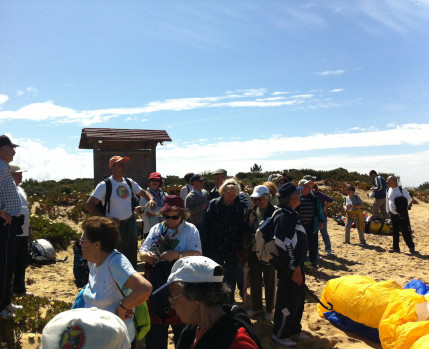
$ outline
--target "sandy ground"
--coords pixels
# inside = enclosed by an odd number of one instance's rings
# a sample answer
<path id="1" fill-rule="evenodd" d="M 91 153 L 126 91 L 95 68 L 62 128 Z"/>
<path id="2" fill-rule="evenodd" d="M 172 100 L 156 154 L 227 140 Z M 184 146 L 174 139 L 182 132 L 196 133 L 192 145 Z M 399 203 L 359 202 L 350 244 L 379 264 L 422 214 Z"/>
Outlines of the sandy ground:
<path id="1" fill-rule="evenodd" d="M 356 230 L 352 229 L 351 239 L 352 245 L 343 245 L 344 237 L 344 227 L 337 224 L 332 219 L 328 219 L 328 229 L 332 242 L 333 255 L 327 256 L 324 251 L 323 241 L 320 236 L 320 270 L 318 278 L 308 275 L 307 282 L 308 287 L 320 296 L 328 280 L 337 277 L 354 274 L 372 277 L 377 281 L 393 279 L 402 286 L 412 279 L 417 278 L 428 284 L 429 278 L 427 267 L 429 256 L 429 205 L 420 202 L 415 204 L 410 212 L 411 224 L 414 231 L 414 239 L 418 253 L 414 256 L 410 255 L 406 246 L 402 239 L 400 243 L 401 253 L 392 255 L 388 251 L 392 244 L 392 236 L 366 235 L 368 246 L 364 248 L 358 245 L 358 235 Z M 298 342 L 297 348 L 381 348 L 380 345 L 350 332 L 346 332 L 332 325 L 326 320 L 318 315 L 314 301 L 308 298 L 306 303 L 302 322 L 304 331 L 311 338 Z M 72 302 L 78 291 L 73 282 L 72 264 L 73 260 L 73 252 L 71 247 L 66 251 L 58 253 L 59 260 L 68 256 L 67 262 L 40 267 L 30 266 L 28 270 L 27 278 L 29 282 L 28 291 L 41 296 L 48 296 L 58 300 Z M 271 335 L 272 323 L 261 319 L 253 320 L 254 326 L 262 342 L 264 348 L 282 348 L 271 341 Z M 25 334 L 22 340 L 23 348 L 36 348 L 38 344 L 30 344 Z M 143 342 L 138 344 L 138 348 L 146 348 Z M 359 193 L 362 198 L 367 196 L 363 193 Z M 142 270 L 143 265 L 139 265 L 138 270 Z M 241 298 L 236 297 L 238 304 Z M 169 348 L 175 347 L 171 343 Z"/>

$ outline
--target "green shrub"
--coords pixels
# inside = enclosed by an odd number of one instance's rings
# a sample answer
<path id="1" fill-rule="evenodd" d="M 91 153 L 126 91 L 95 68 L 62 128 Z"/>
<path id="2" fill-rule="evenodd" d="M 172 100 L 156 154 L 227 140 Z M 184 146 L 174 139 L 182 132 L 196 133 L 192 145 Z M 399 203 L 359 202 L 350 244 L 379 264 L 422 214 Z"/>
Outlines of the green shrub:
<path id="1" fill-rule="evenodd" d="M 33 239 L 47 239 L 53 245 L 56 250 L 65 250 L 69 246 L 70 242 L 76 240 L 80 238 L 80 234 L 73 229 L 68 225 L 64 223 L 56 223 L 51 220 L 38 215 L 32 214 L 30 217 L 30 225 L 33 231 Z"/>

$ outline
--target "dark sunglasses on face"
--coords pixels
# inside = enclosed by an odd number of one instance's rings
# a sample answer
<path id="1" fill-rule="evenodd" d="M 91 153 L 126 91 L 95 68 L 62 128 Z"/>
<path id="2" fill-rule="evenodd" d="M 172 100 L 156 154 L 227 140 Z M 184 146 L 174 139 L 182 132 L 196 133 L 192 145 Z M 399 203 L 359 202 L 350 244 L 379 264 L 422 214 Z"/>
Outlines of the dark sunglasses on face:
<path id="1" fill-rule="evenodd" d="M 165 220 L 172 219 L 172 220 L 176 220 L 182 217 L 179 215 L 170 216 L 165 214 L 164 213 L 163 217 Z"/>
<path id="2" fill-rule="evenodd" d="M 150 179 L 151 182 L 158 182 L 158 183 L 162 181 L 159 179 Z"/>

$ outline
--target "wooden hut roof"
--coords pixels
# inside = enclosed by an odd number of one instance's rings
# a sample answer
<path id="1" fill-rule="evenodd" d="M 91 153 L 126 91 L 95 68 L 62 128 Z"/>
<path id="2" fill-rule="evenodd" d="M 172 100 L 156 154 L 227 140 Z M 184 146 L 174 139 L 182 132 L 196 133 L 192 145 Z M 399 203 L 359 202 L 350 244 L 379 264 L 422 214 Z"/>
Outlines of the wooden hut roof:
<path id="1" fill-rule="evenodd" d="M 136 142 L 136 144 L 144 142 L 156 142 L 172 141 L 168 134 L 165 130 L 154 130 L 132 129 L 101 128 L 83 128 L 79 145 L 79 149 L 92 149 L 94 143 L 99 141 L 112 142 L 118 142 L 118 141 L 130 143 Z"/>

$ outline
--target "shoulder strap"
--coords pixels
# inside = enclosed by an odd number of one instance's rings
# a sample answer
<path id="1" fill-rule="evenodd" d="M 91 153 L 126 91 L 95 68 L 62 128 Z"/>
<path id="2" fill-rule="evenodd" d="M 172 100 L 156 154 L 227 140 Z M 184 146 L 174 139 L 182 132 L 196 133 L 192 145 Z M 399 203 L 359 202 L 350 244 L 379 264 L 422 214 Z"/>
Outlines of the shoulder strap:
<path id="1" fill-rule="evenodd" d="M 399 190 L 400 190 L 402 196 L 404 196 L 402 188 L 402 186 L 399 186 Z"/>
<path id="2" fill-rule="evenodd" d="M 127 183 L 131 190 L 131 195 L 133 195 L 132 186 L 130 179 L 126 177 L 124 177 Z"/>
<path id="3" fill-rule="evenodd" d="M 110 178 L 108 178 L 104 180 L 104 181 L 106 185 L 105 205 L 104 205 L 106 209 L 106 212 L 110 212 L 110 201 L 112 190 L 112 184 Z"/>

